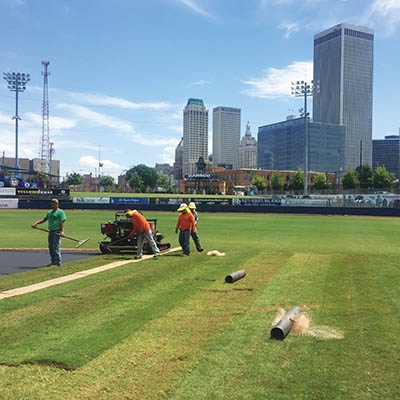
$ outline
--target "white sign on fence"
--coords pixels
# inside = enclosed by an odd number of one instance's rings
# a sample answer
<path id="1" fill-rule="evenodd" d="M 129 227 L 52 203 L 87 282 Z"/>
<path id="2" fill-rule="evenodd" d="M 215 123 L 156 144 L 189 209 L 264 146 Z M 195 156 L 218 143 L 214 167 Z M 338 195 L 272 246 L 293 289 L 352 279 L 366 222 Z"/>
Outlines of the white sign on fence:
<path id="1" fill-rule="evenodd" d="M 18 199 L 0 199 L 0 209 L 18 209 Z"/>
<path id="2" fill-rule="evenodd" d="M 93 204 L 109 204 L 110 202 L 110 198 L 108 197 L 73 197 L 73 203 Z"/>
<path id="3" fill-rule="evenodd" d="M 16 188 L 10 187 L 0 187 L 0 195 L 5 196 L 15 196 L 16 194 Z"/>

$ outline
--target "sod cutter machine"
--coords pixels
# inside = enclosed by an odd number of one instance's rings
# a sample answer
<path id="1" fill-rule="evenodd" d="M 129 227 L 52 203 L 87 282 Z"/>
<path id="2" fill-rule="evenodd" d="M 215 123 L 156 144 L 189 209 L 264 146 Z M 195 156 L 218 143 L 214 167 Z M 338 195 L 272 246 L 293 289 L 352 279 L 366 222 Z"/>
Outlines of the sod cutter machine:
<path id="1" fill-rule="evenodd" d="M 105 240 L 99 243 L 100 250 L 103 254 L 112 253 L 119 253 L 123 251 L 128 252 L 136 252 L 137 248 L 137 234 L 130 238 L 129 235 L 133 228 L 132 220 L 126 216 L 125 211 L 116 211 L 114 221 L 109 220 L 107 223 L 101 223 L 101 233 L 106 236 L 109 240 Z M 161 243 L 165 235 L 157 231 L 157 219 L 146 219 L 149 223 L 154 238 L 158 248 L 159 248 L 160 252 L 168 250 L 171 247 L 170 243 Z M 152 254 L 151 248 L 148 242 L 144 241 L 143 252 L 147 254 Z"/>
<path id="2" fill-rule="evenodd" d="M 66 235 L 62 236 L 60 234 L 56 234 L 64 238 L 74 241 L 79 243 L 75 246 L 73 247 L 77 248 L 81 247 L 84 244 L 91 239 L 88 237 L 87 239 L 83 240 L 79 240 Z M 45 229 L 37 227 L 33 229 L 35 229 L 46 232 L 51 232 L 47 229 Z"/>

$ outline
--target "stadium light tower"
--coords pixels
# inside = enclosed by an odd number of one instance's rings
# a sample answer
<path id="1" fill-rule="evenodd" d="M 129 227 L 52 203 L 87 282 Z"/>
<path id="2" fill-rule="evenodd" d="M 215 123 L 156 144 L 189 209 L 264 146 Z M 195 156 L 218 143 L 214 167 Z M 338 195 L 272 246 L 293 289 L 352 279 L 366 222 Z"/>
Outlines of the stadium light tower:
<path id="1" fill-rule="evenodd" d="M 3 77 L 7 82 L 8 86 L 7 86 L 9 90 L 16 93 L 15 97 L 16 99 L 16 107 L 15 116 L 12 118 L 15 119 L 15 174 L 17 175 L 19 172 L 18 146 L 18 121 L 22 119 L 18 116 L 18 93 L 22 92 L 26 89 L 26 85 L 30 80 L 30 74 L 10 72 L 6 73 L 3 73 Z"/>
<path id="2" fill-rule="evenodd" d="M 292 88 L 291 86 L 292 94 L 296 97 L 304 97 L 304 109 L 302 112 L 302 116 L 304 117 L 305 135 L 305 151 L 304 174 L 304 195 L 307 195 L 308 187 L 307 189 L 308 181 L 308 168 L 309 138 L 309 131 L 308 120 L 309 114 L 307 111 L 307 97 L 319 92 L 319 84 L 314 84 L 314 80 L 309 83 L 305 81 L 297 81 L 292 83 Z"/>

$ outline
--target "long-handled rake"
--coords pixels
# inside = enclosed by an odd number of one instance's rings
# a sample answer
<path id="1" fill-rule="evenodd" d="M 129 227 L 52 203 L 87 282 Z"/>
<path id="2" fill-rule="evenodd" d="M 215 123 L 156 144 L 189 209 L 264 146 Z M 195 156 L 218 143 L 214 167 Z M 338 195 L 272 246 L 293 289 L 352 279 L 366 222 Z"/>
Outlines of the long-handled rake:
<path id="1" fill-rule="evenodd" d="M 65 238 L 79 243 L 75 246 L 75 248 L 79 248 L 80 247 L 85 243 L 90 240 L 90 237 L 84 240 L 80 240 L 67 236 L 66 235 L 62 236 L 58 233 L 62 238 Z M 37 227 L 34 229 L 37 229 L 46 232 L 51 232 L 47 229 L 45 229 Z"/>

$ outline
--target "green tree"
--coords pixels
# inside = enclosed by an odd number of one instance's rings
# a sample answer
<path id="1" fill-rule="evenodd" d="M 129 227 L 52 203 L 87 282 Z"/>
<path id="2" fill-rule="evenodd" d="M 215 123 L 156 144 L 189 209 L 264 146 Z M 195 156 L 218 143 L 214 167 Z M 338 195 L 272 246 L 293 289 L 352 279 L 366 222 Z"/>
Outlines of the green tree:
<path id="1" fill-rule="evenodd" d="M 326 174 L 322 173 L 317 173 L 314 178 L 314 188 L 317 190 L 328 189 L 331 187 L 331 183 L 327 178 Z"/>
<path id="2" fill-rule="evenodd" d="M 138 165 L 133 167 L 129 169 L 126 173 L 126 178 L 132 188 L 135 187 L 139 190 L 139 180 L 135 177 L 133 181 L 135 184 L 133 187 L 131 184 L 131 179 L 135 173 L 137 174 L 140 179 L 142 183 L 140 187 L 140 192 L 150 191 L 150 190 L 154 189 L 157 183 L 158 176 L 155 168 L 149 167 L 143 164 Z"/>
<path id="3" fill-rule="evenodd" d="M 157 180 L 157 186 L 164 188 L 168 193 L 173 193 L 173 189 L 172 186 L 171 186 L 167 176 L 159 176 Z"/>
<path id="4" fill-rule="evenodd" d="M 257 190 L 260 192 L 264 191 L 266 189 L 267 185 L 265 180 L 264 177 L 260 176 L 255 176 L 252 180 L 252 182 L 251 182 L 253 186 L 257 187 Z"/>
<path id="5" fill-rule="evenodd" d="M 302 190 L 304 187 L 304 172 L 299 168 L 290 179 L 290 189 L 293 190 Z"/>
<path id="6" fill-rule="evenodd" d="M 395 175 L 392 173 L 388 172 L 384 166 L 381 166 L 377 167 L 374 174 L 373 173 L 372 182 L 374 188 L 390 188 L 393 183 L 395 179 Z"/>
<path id="7" fill-rule="evenodd" d="M 359 187 L 359 181 L 355 170 L 349 169 L 348 171 L 347 169 L 341 180 L 342 181 L 342 185 L 344 189 L 354 189 Z"/>
<path id="8" fill-rule="evenodd" d="M 284 185 L 284 178 L 280 175 L 281 174 L 275 173 L 271 176 L 271 187 L 274 191 L 277 190 L 282 190 L 282 189 Z"/>
<path id="9" fill-rule="evenodd" d="M 99 185 L 104 187 L 107 188 L 111 188 L 115 185 L 115 181 L 113 177 L 112 176 L 108 176 L 104 175 L 100 177 L 99 181 Z"/>
<path id="10" fill-rule="evenodd" d="M 365 165 L 359 166 L 355 169 L 357 177 L 359 181 L 360 188 L 370 188 L 372 185 L 372 181 L 373 175 L 374 173 L 372 169 L 368 164 L 363 164 Z"/>
<path id="11" fill-rule="evenodd" d="M 74 186 L 74 190 L 76 190 L 76 186 L 82 184 L 83 180 L 83 176 L 78 173 L 74 172 L 67 174 L 66 178 L 67 184 L 71 186 L 72 185 Z"/>
<path id="12" fill-rule="evenodd" d="M 144 191 L 144 183 L 142 179 L 140 177 L 137 172 L 133 172 L 130 174 L 128 179 L 128 172 L 127 174 L 127 178 L 126 178 L 130 186 L 134 192 L 136 192 L 140 193 Z"/>

